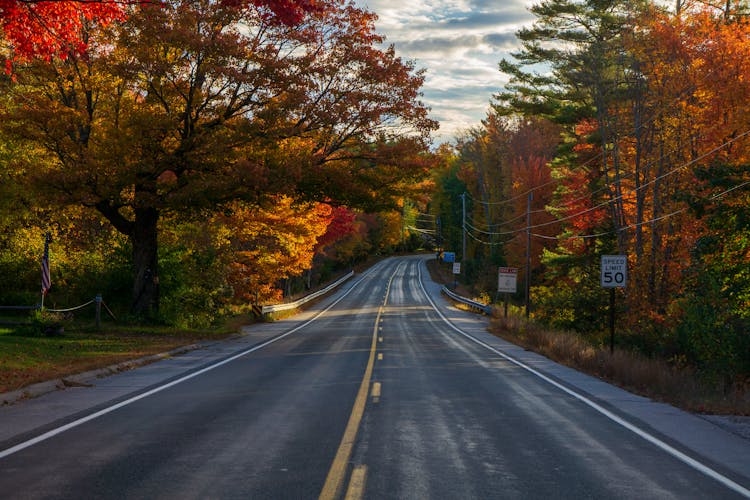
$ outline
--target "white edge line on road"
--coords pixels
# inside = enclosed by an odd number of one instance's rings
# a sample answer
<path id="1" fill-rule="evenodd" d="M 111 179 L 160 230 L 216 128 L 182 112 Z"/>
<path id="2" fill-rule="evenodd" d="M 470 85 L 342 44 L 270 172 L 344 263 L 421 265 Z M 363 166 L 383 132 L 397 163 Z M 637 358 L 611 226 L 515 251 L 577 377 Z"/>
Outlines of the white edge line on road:
<path id="1" fill-rule="evenodd" d="M 461 335 L 505 359 L 582 402 L 611 420 L 661 449 L 684 463 L 745 497 L 750 499 L 750 490 L 735 482 L 729 478 L 678 450 L 644 430 L 618 416 L 585 396 L 559 383 L 531 367 L 465 332 L 453 324 L 439 309 L 428 293 L 422 281 L 421 266 L 418 266 L 419 282 L 423 292 L 433 308 L 445 323 Z"/>
<path id="2" fill-rule="evenodd" d="M 157 393 L 220 367 L 246 355 L 266 347 L 298 331 L 313 322 L 340 302 L 374 271 L 374 266 L 358 280 L 342 295 L 325 309 L 321 311 L 304 323 L 276 337 L 270 339 L 221 361 L 203 368 L 197 371 L 145 392 L 54 429 L 4 450 L 0 450 L 0 459 L 4 458 L 93 420 L 121 408 Z"/>

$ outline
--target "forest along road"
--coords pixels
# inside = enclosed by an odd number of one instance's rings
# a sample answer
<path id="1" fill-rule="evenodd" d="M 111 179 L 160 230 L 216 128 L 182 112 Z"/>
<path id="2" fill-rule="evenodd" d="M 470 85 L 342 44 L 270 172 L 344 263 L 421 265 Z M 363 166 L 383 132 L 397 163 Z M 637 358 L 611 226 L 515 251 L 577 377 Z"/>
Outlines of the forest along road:
<path id="1" fill-rule="evenodd" d="M 424 267 L 425 257 L 389 258 L 349 282 L 343 289 L 316 305 L 303 320 L 256 325 L 257 333 L 272 330 L 274 334 L 161 381 L 68 415 L 57 415 L 58 407 L 48 402 L 49 422 L 11 437 L 0 434 L 0 496 L 7 498 L 411 498 L 740 498 L 749 496 L 750 477 L 694 450 L 648 425 L 534 367 L 512 360 L 486 340 L 467 334 L 464 325 L 480 319 L 453 322 Z M 79 388 L 0 409 L 0 429 L 28 408 L 30 420 L 36 419 L 47 398 L 92 394 L 95 388 Z M 748 441 L 725 435 L 729 447 L 750 453 Z"/>

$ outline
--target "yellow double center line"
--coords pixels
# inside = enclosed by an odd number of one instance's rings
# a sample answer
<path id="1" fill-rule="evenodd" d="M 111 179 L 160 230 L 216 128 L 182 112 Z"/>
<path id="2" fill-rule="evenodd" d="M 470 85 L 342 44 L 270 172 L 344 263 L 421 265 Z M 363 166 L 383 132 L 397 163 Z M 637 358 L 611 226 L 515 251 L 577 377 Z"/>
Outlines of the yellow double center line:
<path id="1" fill-rule="evenodd" d="M 386 287 L 383 305 L 379 307 L 373 330 L 371 345 L 367 366 L 349 419 L 342 439 L 320 495 L 319 500 L 332 500 L 337 498 L 341 490 L 346 476 L 348 463 L 353 449 L 361 420 L 363 416 L 369 390 L 375 358 L 379 327 L 384 308 L 387 304 L 390 287 L 396 272 L 391 276 Z"/>

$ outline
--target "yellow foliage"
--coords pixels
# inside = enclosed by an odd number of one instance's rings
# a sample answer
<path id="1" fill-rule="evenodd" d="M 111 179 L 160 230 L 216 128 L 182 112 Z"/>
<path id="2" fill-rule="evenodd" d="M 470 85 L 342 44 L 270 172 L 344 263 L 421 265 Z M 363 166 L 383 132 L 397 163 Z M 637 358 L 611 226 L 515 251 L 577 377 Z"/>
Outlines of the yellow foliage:
<path id="1" fill-rule="evenodd" d="M 224 214 L 215 216 L 210 224 L 218 234 L 229 241 L 229 248 L 232 255 L 228 279 L 234 290 L 235 300 L 245 302 L 260 302 L 275 301 L 281 299 L 281 291 L 276 287 L 280 280 L 300 274 L 311 267 L 316 243 L 325 232 L 331 220 L 332 210 L 329 205 L 321 203 L 298 203 L 286 196 L 278 196 L 271 207 L 253 207 L 239 203 L 233 203 Z"/>

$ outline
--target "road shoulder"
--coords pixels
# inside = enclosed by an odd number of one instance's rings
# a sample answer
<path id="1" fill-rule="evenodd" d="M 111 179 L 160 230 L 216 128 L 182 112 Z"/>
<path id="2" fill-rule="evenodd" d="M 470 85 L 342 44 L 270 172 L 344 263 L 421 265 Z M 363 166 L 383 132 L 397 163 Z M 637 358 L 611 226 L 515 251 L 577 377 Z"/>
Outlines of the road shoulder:
<path id="1" fill-rule="evenodd" d="M 489 333 L 489 318 L 475 313 L 459 310 L 440 293 L 441 285 L 432 282 L 424 265 L 422 275 L 425 288 L 435 304 L 440 307 L 441 311 L 454 326 L 480 341 L 574 390 L 614 411 L 636 425 L 656 434 L 671 444 L 697 455 L 729 475 L 742 477 L 745 484 L 750 483 L 750 441 L 746 436 L 750 435 L 750 427 L 744 419 L 712 417 L 692 414 L 668 405 L 626 391 L 601 380 L 556 363 L 543 356 L 527 350 Z"/>
<path id="2" fill-rule="evenodd" d="M 184 376 L 258 345 L 294 329 L 308 321 L 356 283 L 352 280 L 336 292 L 322 299 L 308 309 L 294 316 L 273 322 L 263 322 L 245 326 L 239 334 L 227 339 L 198 343 L 158 355 L 118 364 L 106 368 L 29 386 L 12 393 L 0 394 L 0 401 L 8 402 L 0 405 L 0 449 L 46 429 L 66 423 L 85 413 L 126 399 L 160 385 Z"/>

